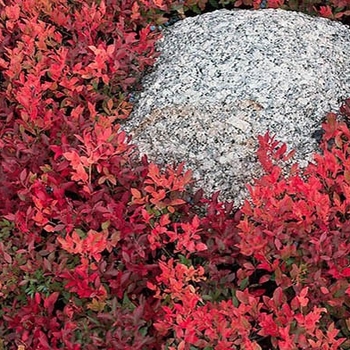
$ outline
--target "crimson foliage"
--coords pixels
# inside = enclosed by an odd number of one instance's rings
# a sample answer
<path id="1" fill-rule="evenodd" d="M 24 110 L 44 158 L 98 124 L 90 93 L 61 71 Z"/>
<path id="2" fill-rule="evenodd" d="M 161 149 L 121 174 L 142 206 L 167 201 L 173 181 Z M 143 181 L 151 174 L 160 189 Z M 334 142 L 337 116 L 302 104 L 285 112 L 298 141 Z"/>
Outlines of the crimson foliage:
<path id="1" fill-rule="evenodd" d="M 182 15 L 190 4 L 170 1 L 64 0 L 10 0 L 5 3 L 0 0 L 0 266 L 0 349 L 229 349 L 349 349 L 350 323 L 349 211 L 350 197 L 349 128 L 332 113 L 323 126 L 322 154 L 315 155 L 315 162 L 302 172 L 294 165 L 289 176 L 282 176 L 279 164 L 292 156 L 285 154 L 286 149 L 267 134 L 260 138 L 259 158 L 267 173 L 250 188 L 251 200 L 238 209 L 231 203 L 218 203 L 218 192 L 209 199 L 204 198 L 203 191 L 192 192 L 192 173 L 182 164 L 161 169 L 144 158 L 140 160 L 137 148 L 120 128 L 119 122 L 128 117 L 132 106 L 127 100 L 128 93 L 134 89 L 147 66 L 152 65 L 157 55 L 154 44 L 161 34 L 150 26 L 164 24 L 172 10 Z M 350 118 L 350 99 L 340 108 L 344 118 Z"/>

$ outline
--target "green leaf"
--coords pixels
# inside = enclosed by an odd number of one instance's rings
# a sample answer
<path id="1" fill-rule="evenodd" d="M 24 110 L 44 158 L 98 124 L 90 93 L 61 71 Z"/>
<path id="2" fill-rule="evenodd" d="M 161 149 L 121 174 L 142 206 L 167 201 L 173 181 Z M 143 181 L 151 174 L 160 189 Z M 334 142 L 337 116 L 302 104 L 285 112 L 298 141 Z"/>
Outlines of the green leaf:
<path id="1" fill-rule="evenodd" d="M 212 299 L 212 296 L 208 295 L 203 295 L 201 296 L 203 300 L 208 301 L 212 301 L 213 297 Z"/>
<path id="2" fill-rule="evenodd" d="M 179 259 L 181 264 L 186 265 L 184 266 L 189 267 L 193 265 L 191 260 L 186 258 L 185 256 L 181 255 L 179 255 Z"/>
<path id="3" fill-rule="evenodd" d="M 223 6 L 225 6 L 231 3 L 233 4 L 237 1 L 235 0 L 220 0 L 219 3 Z"/>
<path id="4" fill-rule="evenodd" d="M 236 292 L 233 288 L 232 293 L 232 301 L 234 306 L 237 307 L 239 306 L 239 301 L 236 296 L 236 295 L 235 291 Z"/>
<path id="5" fill-rule="evenodd" d="M 219 6 L 218 2 L 215 0 L 209 0 L 209 4 L 215 8 L 218 8 Z"/>
<path id="6" fill-rule="evenodd" d="M 291 257 L 286 260 L 285 261 L 287 266 L 291 266 L 294 262 L 295 260 L 294 256 L 293 258 Z"/>
<path id="7" fill-rule="evenodd" d="M 337 298 L 344 297 L 345 293 L 346 292 L 342 289 L 339 290 L 334 293 L 334 298 Z"/>
<path id="8" fill-rule="evenodd" d="M 107 230 L 108 229 L 110 225 L 110 221 L 109 220 L 104 222 L 101 224 L 102 231 L 103 230 Z"/>
<path id="9" fill-rule="evenodd" d="M 76 233 L 78 234 L 80 238 L 85 238 L 86 236 L 86 232 L 85 232 L 82 230 L 77 228 L 76 230 L 75 228 Z"/>
<path id="10" fill-rule="evenodd" d="M 191 9 L 194 13 L 199 14 L 203 13 L 202 12 L 200 8 L 196 5 L 195 4 L 192 8 L 191 6 Z"/>
<path id="11" fill-rule="evenodd" d="M 127 293 L 124 293 L 122 304 L 122 306 L 127 308 L 131 310 L 132 312 L 136 307 L 131 301 L 128 297 Z"/>
<path id="12" fill-rule="evenodd" d="M 148 327 L 146 326 L 141 328 L 140 327 L 139 331 L 141 335 L 145 337 L 148 333 Z"/>
<path id="13" fill-rule="evenodd" d="M 240 284 L 240 289 L 243 290 L 248 286 L 249 282 L 249 277 L 246 277 Z"/>

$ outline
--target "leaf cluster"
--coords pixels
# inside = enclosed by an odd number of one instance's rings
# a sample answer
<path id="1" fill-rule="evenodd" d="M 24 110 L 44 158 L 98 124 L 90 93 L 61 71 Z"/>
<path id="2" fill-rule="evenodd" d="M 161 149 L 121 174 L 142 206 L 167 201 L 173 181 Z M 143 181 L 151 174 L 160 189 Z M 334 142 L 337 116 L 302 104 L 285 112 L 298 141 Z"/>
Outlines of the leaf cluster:
<path id="1" fill-rule="evenodd" d="M 127 96 L 137 85 L 145 69 L 153 64 L 156 57 L 155 43 L 162 33 L 150 26 L 166 24 L 174 12 L 181 15 L 194 4 L 202 9 L 206 2 L 88 0 L 40 0 L 0 1 L 0 349 L 141 349 L 349 349 L 350 323 L 349 213 L 350 198 L 349 128 L 339 115 L 330 114 L 323 126 L 322 154 L 316 154 L 314 162 L 302 173 L 295 164 L 287 177 L 282 175 L 281 164 L 293 156 L 268 133 L 260 138 L 259 160 L 267 173 L 250 188 L 251 198 L 240 208 L 218 201 L 218 192 L 206 199 L 202 190 L 194 192 L 192 173 L 181 164 L 161 168 L 144 157 L 140 160 L 137 147 L 119 125 L 129 115 L 132 105 Z M 344 121 L 350 118 L 350 101 L 346 100 L 340 111 Z"/>

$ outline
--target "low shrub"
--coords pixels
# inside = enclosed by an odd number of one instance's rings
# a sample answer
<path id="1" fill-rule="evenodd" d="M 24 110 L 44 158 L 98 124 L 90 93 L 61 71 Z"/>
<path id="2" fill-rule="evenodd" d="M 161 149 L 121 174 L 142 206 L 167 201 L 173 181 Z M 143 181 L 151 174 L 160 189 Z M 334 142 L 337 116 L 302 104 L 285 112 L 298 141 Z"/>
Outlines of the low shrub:
<path id="1" fill-rule="evenodd" d="M 193 193 L 192 171 L 184 171 L 184 164 L 161 169 L 144 157 L 140 160 L 137 148 L 117 123 L 128 116 L 132 107 L 127 95 L 137 87 L 144 70 L 153 64 L 158 54 L 153 46 L 162 33 L 155 26 L 167 25 L 174 14 L 183 15 L 194 5 L 204 9 L 206 2 L 140 1 L 25 0 L 4 2 L 0 0 L 0 116 L 1 120 L 0 139 L 0 349 L 207 349 L 349 349 L 350 324 L 349 307 L 350 283 L 349 252 L 349 128 L 333 113 L 323 125 L 322 153 L 302 172 L 294 165 L 289 176 L 282 176 L 280 163 L 292 157 L 286 154 L 286 147 L 267 134 L 261 137 L 258 156 L 267 174 L 250 187 L 251 199 L 240 208 L 218 201 L 218 192 L 206 199 L 202 190 Z M 343 120 L 350 118 L 350 99 L 340 109 Z"/>

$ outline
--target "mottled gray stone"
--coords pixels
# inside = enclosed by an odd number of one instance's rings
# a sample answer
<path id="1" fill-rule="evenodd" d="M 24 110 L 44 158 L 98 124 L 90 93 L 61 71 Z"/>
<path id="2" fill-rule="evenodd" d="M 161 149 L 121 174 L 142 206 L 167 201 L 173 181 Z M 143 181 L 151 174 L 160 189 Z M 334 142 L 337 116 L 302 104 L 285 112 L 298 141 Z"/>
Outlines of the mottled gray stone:
<path id="1" fill-rule="evenodd" d="M 296 160 L 303 168 L 312 158 L 312 153 L 317 150 L 317 142 L 310 136 L 320 127 L 321 121 L 328 111 L 337 111 L 342 98 L 350 96 L 350 27 L 322 18 L 315 18 L 300 13 L 269 9 L 260 11 L 241 10 L 237 11 L 222 10 L 183 20 L 166 30 L 158 45 L 161 54 L 152 72 L 143 79 L 143 91 L 137 94 L 135 107 L 130 118 L 122 128 L 131 133 L 142 154 L 147 154 L 151 160 L 163 165 L 184 161 L 199 180 L 196 187 L 203 187 L 208 195 L 215 190 L 222 190 L 221 200 L 234 200 L 238 204 L 248 195 L 244 185 L 262 174 L 262 170 L 256 159 L 257 135 L 263 135 L 268 130 L 279 140 L 287 143 L 289 149 L 296 149 Z"/>

